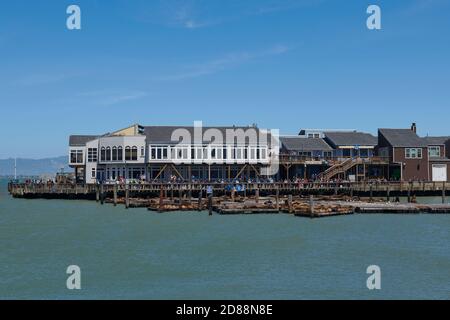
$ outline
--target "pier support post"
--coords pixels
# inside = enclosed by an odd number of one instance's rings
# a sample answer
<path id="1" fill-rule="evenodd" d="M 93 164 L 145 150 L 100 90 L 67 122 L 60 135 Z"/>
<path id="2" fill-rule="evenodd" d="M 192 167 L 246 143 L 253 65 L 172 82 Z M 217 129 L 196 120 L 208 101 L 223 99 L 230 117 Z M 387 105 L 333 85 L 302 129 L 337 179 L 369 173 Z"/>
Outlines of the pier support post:
<path id="1" fill-rule="evenodd" d="M 292 214 L 293 210 L 292 200 L 293 198 L 291 193 L 288 197 L 288 208 L 290 214 L 291 212 Z"/>
<path id="2" fill-rule="evenodd" d="M 114 206 L 117 206 L 117 198 L 118 188 L 117 184 L 115 184 L 113 190 L 113 202 Z"/>
<path id="3" fill-rule="evenodd" d="M 370 192 L 369 190 L 370 194 L 370 202 L 374 201 L 373 200 L 373 185 L 370 185 L 370 190 L 369 188 Z"/>
<path id="4" fill-rule="evenodd" d="M 202 196 L 203 192 L 201 188 L 200 189 L 198 199 L 198 211 L 201 211 L 202 209 Z"/>
<path id="5" fill-rule="evenodd" d="M 309 203 L 310 209 L 310 217 L 313 218 L 314 216 L 314 200 L 313 195 L 310 195 Z"/>
<path id="6" fill-rule="evenodd" d="M 208 195 L 208 208 L 209 216 L 212 216 L 212 207 L 213 197 L 212 193 Z"/>
<path id="7" fill-rule="evenodd" d="M 235 190 L 234 186 L 231 190 L 231 201 L 234 202 L 235 202 Z"/>
<path id="8" fill-rule="evenodd" d="M 407 193 L 407 199 L 408 203 L 411 203 L 411 194 L 412 188 L 412 184 L 410 181 L 409 186 Z"/>
<path id="9" fill-rule="evenodd" d="M 390 186 L 388 183 L 387 190 L 387 202 L 390 202 Z"/>
<path id="10" fill-rule="evenodd" d="M 96 202 L 99 202 L 100 200 L 100 192 L 99 188 L 100 188 L 98 184 L 96 186 Z"/>
<path id="11" fill-rule="evenodd" d="M 100 186 L 100 201 L 103 206 L 104 203 L 104 186 L 103 182 Z"/>
<path id="12" fill-rule="evenodd" d="M 256 203 L 259 203 L 259 188 L 257 185 L 257 188 L 255 192 L 255 195 Z"/>
<path id="13" fill-rule="evenodd" d="M 276 209 L 278 213 L 280 211 L 279 200 L 279 186 L 277 186 L 276 189 Z"/>
<path id="14" fill-rule="evenodd" d="M 158 211 L 161 212 L 162 212 L 163 205 L 164 191 L 162 187 L 160 190 L 159 205 Z"/>
<path id="15" fill-rule="evenodd" d="M 445 204 L 446 202 L 446 182 L 443 182 L 442 195 L 442 203 Z"/>
<path id="16" fill-rule="evenodd" d="M 129 207 L 129 186 L 127 183 L 125 186 L 125 208 L 128 209 Z"/>

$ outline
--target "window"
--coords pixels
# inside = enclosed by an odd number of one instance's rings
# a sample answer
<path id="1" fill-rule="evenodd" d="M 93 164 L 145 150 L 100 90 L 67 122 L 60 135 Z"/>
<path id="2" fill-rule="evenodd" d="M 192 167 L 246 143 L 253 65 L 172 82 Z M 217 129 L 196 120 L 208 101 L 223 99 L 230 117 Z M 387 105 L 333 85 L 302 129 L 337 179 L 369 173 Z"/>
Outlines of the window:
<path id="1" fill-rule="evenodd" d="M 118 151 L 117 158 L 118 161 L 123 161 L 123 149 L 122 147 L 118 147 Z"/>
<path id="2" fill-rule="evenodd" d="M 96 177 L 96 169 L 94 168 L 92 168 L 91 174 L 91 178 L 95 179 Z"/>
<path id="3" fill-rule="evenodd" d="M 70 157 L 70 163 L 78 164 L 82 164 L 83 162 L 83 151 L 81 150 L 71 150 Z"/>
<path id="4" fill-rule="evenodd" d="M 125 149 L 125 161 L 130 161 L 131 159 L 131 149 L 128 145 Z"/>
<path id="5" fill-rule="evenodd" d="M 118 160 L 117 147 L 114 146 L 112 149 L 112 161 L 116 161 Z"/>
<path id="6" fill-rule="evenodd" d="M 98 159 L 97 148 L 88 148 L 88 162 L 97 162 Z"/>
<path id="7" fill-rule="evenodd" d="M 421 159 L 422 157 L 422 148 L 406 148 L 405 151 L 405 155 L 406 159 Z"/>
<path id="8" fill-rule="evenodd" d="M 428 146 L 429 157 L 438 158 L 441 156 L 441 152 L 439 151 L 441 151 L 439 146 L 430 146 L 429 148 Z"/>
<path id="9" fill-rule="evenodd" d="M 343 157 L 351 157 L 351 150 L 349 149 L 343 149 Z"/>
<path id="10" fill-rule="evenodd" d="M 367 149 L 361 149 L 359 150 L 360 152 L 360 157 L 365 158 L 369 157 L 369 150 Z"/>
<path id="11" fill-rule="evenodd" d="M 101 149 L 101 161 L 106 161 L 106 149 L 107 148 L 103 147 Z"/>
<path id="12" fill-rule="evenodd" d="M 326 158 L 327 159 L 332 158 L 332 152 L 328 151 L 323 153 L 325 159 Z"/>
<path id="13" fill-rule="evenodd" d="M 111 161 L 111 149 L 112 148 L 108 147 L 106 149 L 106 161 Z"/>
<path id="14" fill-rule="evenodd" d="M 141 147 L 141 157 L 145 157 L 145 151 L 144 147 Z"/>
<path id="15" fill-rule="evenodd" d="M 266 149 L 262 148 L 261 151 L 261 159 L 264 160 L 267 158 L 267 154 Z"/>
<path id="16" fill-rule="evenodd" d="M 131 156 L 131 160 L 133 161 L 137 161 L 138 155 L 138 150 L 136 146 L 133 146 L 132 149 Z"/>

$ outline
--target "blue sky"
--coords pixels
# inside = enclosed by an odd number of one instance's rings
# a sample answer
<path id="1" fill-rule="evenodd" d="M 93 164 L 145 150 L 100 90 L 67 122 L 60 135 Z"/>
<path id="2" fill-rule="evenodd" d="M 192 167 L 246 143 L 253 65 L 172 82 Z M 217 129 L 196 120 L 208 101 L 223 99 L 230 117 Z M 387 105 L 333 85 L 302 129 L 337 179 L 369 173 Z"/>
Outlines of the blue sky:
<path id="1" fill-rule="evenodd" d="M 450 79 L 450 2 L 445 0 L 364 1 L 302 0 L 222 0 L 184 1 L 162 0 L 104 0 L 40 1 L 17 0 L 1 2 L 0 10 L 0 106 L 1 110 L 0 143 L 0 158 L 19 156 L 36 158 L 66 154 L 69 134 L 105 133 L 131 124 L 160 125 L 192 124 L 193 120 L 201 120 L 207 125 L 245 125 L 255 123 L 264 128 L 278 128 L 284 134 L 296 134 L 300 128 L 350 128 L 376 133 L 377 127 L 408 127 L 413 120 L 418 123 L 420 135 L 449 135 Z M 69 31 L 66 27 L 66 7 L 71 4 L 80 5 L 82 12 L 82 31 Z M 382 31 L 371 31 L 366 28 L 366 10 L 369 4 L 378 4 L 382 10 Z"/>

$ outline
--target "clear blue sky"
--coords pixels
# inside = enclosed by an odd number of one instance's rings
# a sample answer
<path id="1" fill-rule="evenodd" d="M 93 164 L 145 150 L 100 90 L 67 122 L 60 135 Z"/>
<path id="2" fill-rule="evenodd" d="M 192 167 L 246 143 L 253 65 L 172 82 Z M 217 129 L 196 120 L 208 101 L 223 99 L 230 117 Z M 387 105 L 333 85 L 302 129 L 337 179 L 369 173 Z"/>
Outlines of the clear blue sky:
<path id="1" fill-rule="evenodd" d="M 450 135 L 450 0 L 359 1 L 305 0 L 222 0 L 184 1 L 162 0 L 105 0 L 41 1 L 15 0 L 2 2 L 0 6 L 0 158 L 19 156 L 37 158 L 67 154 L 68 135 L 105 133 L 137 122 L 146 125 L 189 125 L 195 120 L 202 120 L 206 125 L 247 124 L 257 123 L 260 127 L 280 129 L 284 134 L 296 134 L 300 128 L 351 128 L 376 133 L 377 127 L 408 127 L 412 121 L 418 122 L 420 134 Z M 382 31 L 369 31 L 366 27 L 366 10 L 369 4 L 379 4 L 382 10 Z M 82 9 L 82 31 L 66 30 L 66 7 L 77 3 Z"/>

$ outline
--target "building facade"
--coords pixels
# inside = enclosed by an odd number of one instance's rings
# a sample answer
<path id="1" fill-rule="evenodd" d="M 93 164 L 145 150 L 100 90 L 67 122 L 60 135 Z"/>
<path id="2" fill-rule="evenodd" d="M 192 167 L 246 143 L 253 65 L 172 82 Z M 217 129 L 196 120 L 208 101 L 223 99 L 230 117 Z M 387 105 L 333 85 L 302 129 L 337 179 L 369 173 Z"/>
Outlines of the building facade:
<path id="1" fill-rule="evenodd" d="M 253 127 L 190 127 L 146 126 L 134 125 L 121 130 L 99 136 L 71 136 L 69 140 L 69 165 L 75 170 L 77 181 L 89 183 L 140 180 L 150 181 L 159 180 L 176 180 L 180 181 L 231 179 L 260 177 L 270 165 L 272 156 L 278 153 L 279 147 L 272 148 L 272 136 L 269 132 Z"/>

